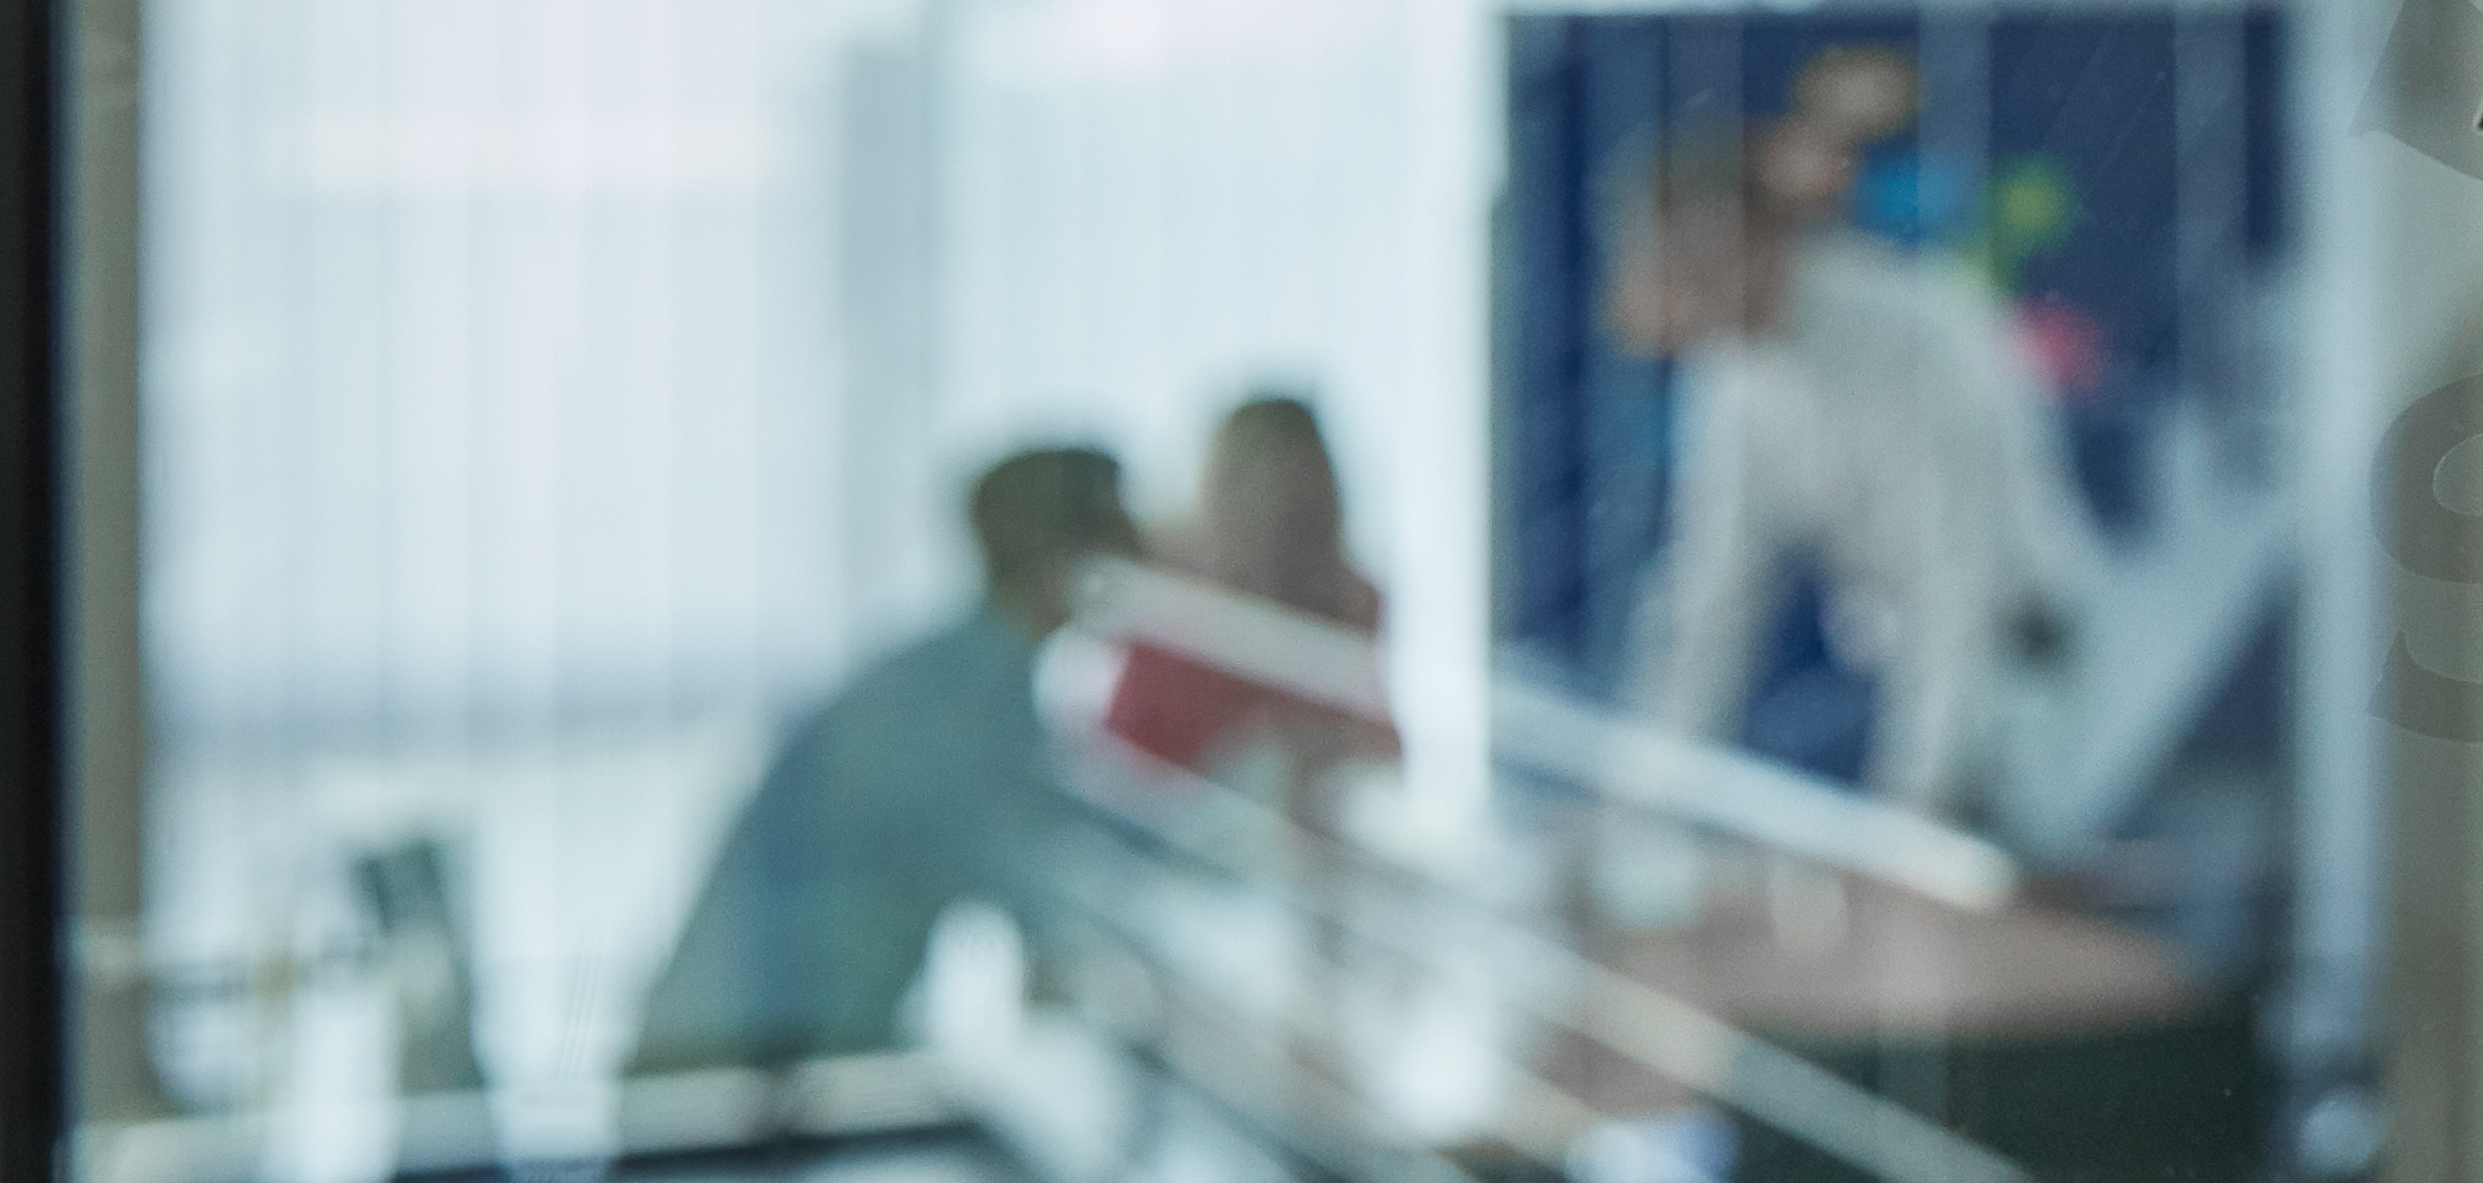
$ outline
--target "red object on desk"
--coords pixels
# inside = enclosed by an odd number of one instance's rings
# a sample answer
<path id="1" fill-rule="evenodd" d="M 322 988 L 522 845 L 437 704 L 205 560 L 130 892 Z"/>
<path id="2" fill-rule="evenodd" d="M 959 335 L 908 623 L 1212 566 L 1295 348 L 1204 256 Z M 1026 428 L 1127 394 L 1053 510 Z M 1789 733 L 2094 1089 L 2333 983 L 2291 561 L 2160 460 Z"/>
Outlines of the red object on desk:
<path id="1" fill-rule="evenodd" d="M 1222 749 L 1258 730 L 1299 738 L 1307 731 L 1327 732 L 1326 751 L 1303 754 L 1313 759 L 1340 757 L 1353 751 L 1396 750 L 1394 731 L 1263 684 L 1238 677 L 1162 648 L 1142 643 L 1132 645 L 1104 725 L 1108 731 L 1153 756 L 1196 773 L 1209 774 Z"/>
<path id="2" fill-rule="evenodd" d="M 1152 645 L 1133 644 L 1104 724 L 1108 730 L 1149 754 L 1192 771 L 1205 772 L 1218 743 L 1255 719 L 1294 701 L 1279 692 L 1211 668 Z"/>

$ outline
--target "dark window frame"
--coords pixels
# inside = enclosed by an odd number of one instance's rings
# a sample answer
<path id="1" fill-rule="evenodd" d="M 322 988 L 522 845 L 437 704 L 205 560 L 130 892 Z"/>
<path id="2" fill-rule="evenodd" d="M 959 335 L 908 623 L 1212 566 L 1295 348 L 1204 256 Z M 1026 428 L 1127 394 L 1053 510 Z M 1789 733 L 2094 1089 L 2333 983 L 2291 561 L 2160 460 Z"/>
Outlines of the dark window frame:
<path id="1" fill-rule="evenodd" d="M 0 1179 L 58 1178 L 66 1095 L 60 950 L 63 648 L 58 560 L 62 549 L 59 443 L 65 319 L 62 313 L 65 220 L 62 199 L 60 61 L 65 7 L 56 0 L 23 0 L 0 10 L 0 236 L 0 461 L 0 769 Z"/>

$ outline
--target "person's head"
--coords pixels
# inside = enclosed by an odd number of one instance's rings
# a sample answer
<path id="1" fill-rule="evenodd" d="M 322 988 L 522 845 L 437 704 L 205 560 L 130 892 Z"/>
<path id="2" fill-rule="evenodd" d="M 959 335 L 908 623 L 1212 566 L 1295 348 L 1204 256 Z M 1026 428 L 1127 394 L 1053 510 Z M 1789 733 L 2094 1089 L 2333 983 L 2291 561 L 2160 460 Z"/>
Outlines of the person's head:
<path id="1" fill-rule="evenodd" d="M 1808 63 L 1795 82 L 1793 92 L 1796 119 L 1826 134 L 1854 144 L 1867 143 L 1899 132 L 1914 120 L 1919 102 L 1916 72 L 1901 48 L 1883 45 L 1846 45 L 1822 51 Z"/>
<path id="2" fill-rule="evenodd" d="M 1229 413 L 1214 436 L 1203 486 L 1203 509 L 1213 526 L 1253 530 L 1278 529 L 1331 539 L 1339 534 L 1341 513 L 1336 477 L 1313 411 L 1304 400 L 1288 395 L 1261 392 Z"/>
<path id="3" fill-rule="evenodd" d="M 1766 325 L 1775 314 L 1788 243 L 1800 229 L 1832 215 L 1852 183 L 1854 158 L 1851 144 L 1794 121 L 1749 126 L 1681 129 L 1623 178 L 1612 208 L 1614 256 L 1608 263 L 1606 318 L 1615 333 L 1630 351 L 1661 356 Z"/>
<path id="4" fill-rule="evenodd" d="M 1101 452 L 1079 447 L 1025 451 L 1001 461 L 978 478 L 970 496 L 970 516 L 984 559 L 989 599 L 1032 636 L 1046 635 L 1070 618 L 1072 570 L 1083 559 L 1097 554 L 1138 555 L 1142 549 L 1138 533 L 1121 504 L 1119 463 Z"/>
<path id="5" fill-rule="evenodd" d="M 1326 600 L 1336 573 L 1343 567 L 1341 498 L 1337 478 L 1314 413 L 1304 398 L 1277 392 L 1261 392 L 1229 413 L 1214 437 L 1202 486 L 1200 509 L 1217 578 L 1289 602 Z M 1324 603 L 1299 603 L 1305 607 L 1324 608 Z"/>

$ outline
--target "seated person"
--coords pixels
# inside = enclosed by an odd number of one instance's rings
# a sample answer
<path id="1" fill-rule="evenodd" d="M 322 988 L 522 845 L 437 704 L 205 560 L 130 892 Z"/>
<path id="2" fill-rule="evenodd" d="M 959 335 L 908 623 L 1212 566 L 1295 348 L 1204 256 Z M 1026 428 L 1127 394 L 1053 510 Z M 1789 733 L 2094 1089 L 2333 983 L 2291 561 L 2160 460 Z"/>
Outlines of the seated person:
<path id="1" fill-rule="evenodd" d="M 1232 589 L 1364 632 L 1377 632 L 1381 611 L 1379 594 L 1345 554 L 1340 496 L 1333 467 L 1311 409 L 1296 397 L 1264 396 L 1245 403 L 1228 416 L 1214 438 L 1195 524 L 1158 548 L 1165 563 Z M 1147 644 L 1132 648 L 1104 726 L 1143 751 L 1176 765 L 1209 775 L 1253 743 L 1271 743 L 1286 757 L 1291 788 L 1308 785 L 1319 772 L 1353 755 L 1393 755 L 1396 739 L 1385 725 L 1356 719 Z M 1298 796 L 1290 805 L 1297 821 L 1324 826 L 1328 821 Z"/>
<path id="2" fill-rule="evenodd" d="M 780 1066 L 802 1058 L 886 1049 L 900 1042 L 899 1011 L 938 912 L 954 899 L 970 895 L 1006 908 L 1039 939 L 1046 906 L 1039 865 L 1048 814 L 1059 802 L 1031 688 L 1036 645 L 1069 618 L 1070 571 L 1090 554 L 1136 554 L 1138 539 L 1119 502 L 1119 466 L 1107 456 L 1082 449 L 1021 453 L 986 472 L 971 492 L 971 515 L 989 581 L 980 611 L 862 672 L 842 694 L 799 723 L 731 834 L 671 961 L 652 993 L 633 1071 L 666 1071 L 725 1065 Z"/>

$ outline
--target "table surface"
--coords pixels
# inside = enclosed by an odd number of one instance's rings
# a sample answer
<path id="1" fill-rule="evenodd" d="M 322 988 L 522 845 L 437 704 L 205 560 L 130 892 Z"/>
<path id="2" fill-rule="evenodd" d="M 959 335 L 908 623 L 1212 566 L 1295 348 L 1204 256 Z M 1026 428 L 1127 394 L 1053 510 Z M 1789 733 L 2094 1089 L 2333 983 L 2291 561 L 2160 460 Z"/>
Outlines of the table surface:
<path id="1" fill-rule="evenodd" d="M 2053 907 L 2021 903 L 1989 914 L 1966 911 L 1885 885 L 1849 879 L 1842 882 L 1842 933 L 1816 939 L 1786 939 L 1763 905 L 1746 898 L 1710 907 L 1701 923 L 1677 932 L 1605 940 L 1601 959 L 1647 984 L 1744 1027 L 1823 1039 L 2055 1039 L 2172 1022 L 2208 1004 L 2210 992 L 2182 968 L 2174 948 L 2123 926 Z"/>
<path id="2" fill-rule="evenodd" d="M 1842 882 L 1842 932 L 1789 941 L 1760 898 L 1749 895 L 1712 899 L 1698 923 L 1672 932 L 1603 934 L 1588 939 L 1599 960 L 1647 985 L 1768 1040 L 1809 1046 L 2070 1043 L 2180 1024 L 2213 1008 L 2215 993 L 2184 970 L 2173 947 L 2120 925 L 2057 907 L 2021 903 L 1990 914 L 1965 911 L 1900 889 L 1849 879 Z M 1544 1041 L 1535 1066 L 1542 1077 L 1604 1113 L 1650 1112 L 1696 1103 L 1693 1092 L 1575 1033 L 1558 1033 Z"/>

